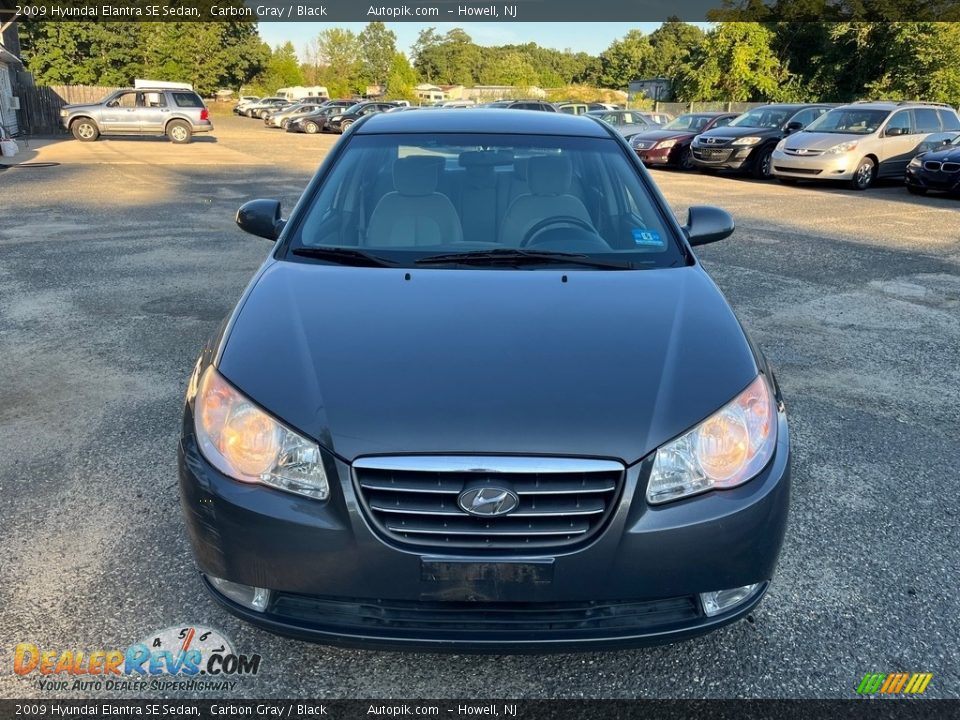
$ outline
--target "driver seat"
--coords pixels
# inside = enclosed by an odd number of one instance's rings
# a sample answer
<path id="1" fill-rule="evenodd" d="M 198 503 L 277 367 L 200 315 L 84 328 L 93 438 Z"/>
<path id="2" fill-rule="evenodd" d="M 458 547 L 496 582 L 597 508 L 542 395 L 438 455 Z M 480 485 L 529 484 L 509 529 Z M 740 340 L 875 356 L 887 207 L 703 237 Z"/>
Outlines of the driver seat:
<path id="1" fill-rule="evenodd" d="M 534 156 L 529 159 L 527 174 L 530 193 L 518 196 L 510 205 L 501 224 L 500 243 L 512 247 L 519 247 L 525 235 L 534 225 L 547 218 L 564 216 L 578 218 L 592 225 L 592 220 L 582 201 L 569 193 L 572 182 L 572 165 L 569 157 L 562 155 Z"/>

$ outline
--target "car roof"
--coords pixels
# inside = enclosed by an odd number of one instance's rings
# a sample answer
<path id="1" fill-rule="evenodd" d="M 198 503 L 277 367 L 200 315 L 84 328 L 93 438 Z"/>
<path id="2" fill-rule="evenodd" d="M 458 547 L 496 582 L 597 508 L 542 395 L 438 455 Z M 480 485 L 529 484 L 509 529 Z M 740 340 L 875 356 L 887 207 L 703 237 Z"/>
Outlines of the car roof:
<path id="1" fill-rule="evenodd" d="M 597 121 L 583 117 L 561 113 L 550 113 L 487 108 L 470 109 L 465 112 L 452 112 L 425 107 L 421 113 L 389 113 L 373 115 L 356 126 L 354 132 L 361 134 L 450 133 L 533 134 L 596 137 L 610 137 L 609 131 Z"/>
<path id="2" fill-rule="evenodd" d="M 837 107 L 845 109 L 854 109 L 881 110 L 890 111 L 900 109 L 909 109 L 926 108 L 948 110 L 955 110 L 951 105 L 935 103 L 902 101 L 861 101 L 842 105 Z"/>

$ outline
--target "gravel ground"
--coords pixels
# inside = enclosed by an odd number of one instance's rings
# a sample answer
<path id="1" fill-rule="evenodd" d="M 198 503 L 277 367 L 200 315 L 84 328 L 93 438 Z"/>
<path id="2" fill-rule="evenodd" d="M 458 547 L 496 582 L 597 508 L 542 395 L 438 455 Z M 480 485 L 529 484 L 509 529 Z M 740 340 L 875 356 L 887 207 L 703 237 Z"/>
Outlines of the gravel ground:
<path id="1" fill-rule="evenodd" d="M 192 622 L 221 629 L 241 651 L 263 655 L 260 675 L 238 682 L 236 697 L 851 697 L 864 672 L 934 672 L 927 696 L 960 698 L 960 601 L 955 587 L 960 573 L 957 484 L 960 455 L 960 199 L 912 197 L 893 184 L 860 194 L 836 188 L 789 187 L 740 179 L 658 171 L 654 176 L 678 214 L 692 204 L 714 203 L 732 211 L 740 227 L 732 239 L 701 249 L 700 256 L 776 369 L 788 402 L 795 450 L 793 513 L 778 574 L 769 595 L 751 619 L 672 647 L 593 654 L 532 656 L 447 656 L 338 650 L 274 637 L 228 616 L 205 596 L 193 567 L 176 495 L 175 448 L 184 386 L 196 352 L 234 302 L 270 247 L 234 228 L 232 216 L 243 199 L 280 196 L 289 209 L 334 138 L 285 134 L 233 117 L 216 119 L 218 132 L 184 147 L 150 139 L 32 141 L 17 161 L 58 164 L 0 170 L 0 544 L 0 697 L 97 695 L 89 692 L 49 693 L 12 673 L 12 648 L 24 640 L 50 648 L 123 648 L 153 630 Z"/>

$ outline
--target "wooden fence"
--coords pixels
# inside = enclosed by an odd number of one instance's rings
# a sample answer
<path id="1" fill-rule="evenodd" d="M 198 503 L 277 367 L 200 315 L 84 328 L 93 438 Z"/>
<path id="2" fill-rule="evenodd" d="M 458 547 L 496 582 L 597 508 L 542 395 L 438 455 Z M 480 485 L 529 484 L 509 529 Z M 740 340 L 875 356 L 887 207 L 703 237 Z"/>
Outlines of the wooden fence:
<path id="1" fill-rule="evenodd" d="M 63 106 L 68 104 L 97 102 L 117 88 L 102 86 L 44 86 L 36 85 L 31 75 L 20 71 L 17 75 L 17 85 L 15 92 L 20 100 L 20 118 L 21 132 L 32 135 L 53 134 L 65 132 L 60 120 L 60 111 Z"/>

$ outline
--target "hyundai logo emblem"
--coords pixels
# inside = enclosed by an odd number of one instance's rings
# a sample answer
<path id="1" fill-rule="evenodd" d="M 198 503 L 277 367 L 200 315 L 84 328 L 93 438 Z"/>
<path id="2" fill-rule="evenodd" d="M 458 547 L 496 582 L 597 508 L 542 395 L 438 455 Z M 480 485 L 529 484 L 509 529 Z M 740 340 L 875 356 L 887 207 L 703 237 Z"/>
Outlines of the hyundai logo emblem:
<path id="1" fill-rule="evenodd" d="M 468 514 L 484 517 L 493 517 L 505 515 L 516 509 L 519 504 L 519 497 L 511 490 L 506 488 L 493 486 L 485 486 L 465 490 L 458 497 L 458 506 Z"/>

